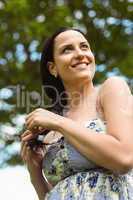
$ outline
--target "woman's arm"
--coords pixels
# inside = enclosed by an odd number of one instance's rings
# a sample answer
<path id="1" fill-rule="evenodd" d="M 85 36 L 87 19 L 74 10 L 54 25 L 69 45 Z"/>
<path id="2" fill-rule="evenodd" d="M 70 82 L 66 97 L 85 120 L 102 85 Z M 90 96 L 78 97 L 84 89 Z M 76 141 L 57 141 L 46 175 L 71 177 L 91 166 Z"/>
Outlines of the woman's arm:
<path id="1" fill-rule="evenodd" d="M 33 185 L 39 198 L 39 200 L 44 200 L 44 198 L 47 192 L 48 192 L 52 189 L 52 185 L 46 180 L 45 176 L 43 176 L 42 169 L 42 161 L 45 155 L 45 153 L 43 147 L 36 147 L 36 149 L 32 149 L 29 147 L 27 142 L 23 142 L 22 140 L 21 151 L 21 156 L 24 162 L 25 162 L 29 172 L 30 176 L 31 182 Z M 22 136 L 22 138 L 30 132 L 31 131 L 26 131 Z"/>
<path id="2" fill-rule="evenodd" d="M 104 113 L 105 119 L 107 123 L 107 129 L 106 134 L 99 134 L 94 131 L 84 127 L 76 122 L 70 119 L 61 116 L 51 112 L 44 109 L 37 109 L 28 115 L 26 119 L 26 125 L 29 130 L 35 129 L 34 127 L 38 126 L 51 130 L 55 130 L 59 132 L 64 135 L 67 140 L 82 154 L 97 164 L 113 171 L 121 173 L 125 173 L 133 167 L 133 97 L 125 81 L 117 77 L 113 77 L 106 80 L 103 85 L 101 89 L 100 98 Z M 23 138 L 23 141 L 27 141 L 35 137 L 33 132 L 27 135 L 27 136 Z"/>
<path id="3" fill-rule="evenodd" d="M 133 167 L 133 98 L 130 92 L 128 87 L 124 81 L 118 78 L 114 77 L 107 80 L 103 85 L 101 92 L 101 99 L 104 112 L 105 118 L 107 122 L 107 134 L 99 134 L 92 130 L 90 130 L 82 126 L 70 119 L 64 117 L 60 118 L 58 125 L 58 129 L 72 145 L 74 145 L 77 150 L 82 154 L 93 161 L 97 164 L 113 171 L 121 173 L 125 173 Z"/>
<path id="4" fill-rule="evenodd" d="M 31 170 L 29 170 L 31 182 L 34 187 L 37 194 L 39 198 L 39 200 L 44 200 L 44 198 L 47 192 L 49 192 L 52 188 L 52 186 L 46 179 L 43 175 L 42 170 L 41 170 L 37 168 L 38 169 L 34 169 L 34 173 L 32 170 L 32 175 L 30 171 Z"/>

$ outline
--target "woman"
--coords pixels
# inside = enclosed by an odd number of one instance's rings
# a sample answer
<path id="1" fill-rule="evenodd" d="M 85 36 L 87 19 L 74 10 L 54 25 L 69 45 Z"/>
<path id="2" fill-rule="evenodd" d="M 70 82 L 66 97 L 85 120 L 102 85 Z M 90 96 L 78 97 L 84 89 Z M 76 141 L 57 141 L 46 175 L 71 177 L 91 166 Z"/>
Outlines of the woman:
<path id="1" fill-rule="evenodd" d="M 27 116 L 26 121 L 27 130 L 22 136 L 22 143 L 21 156 L 26 163 L 31 177 L 31 181 L 35 188 L 40 200 L 78 200 L 76 199 L 85 200 L 115 200 L 117 199 L 122 200 L 133 199 L 133 181 L 132 177 L 133 157 L 133 117 L 132 113 L 133 105 L 133 101 L 131 93 L 125 81 L 117 77 L 113 77 L 109 78 L 98 88 L 93 85 L 93 80 L 95 72 L 95 59 L 88 42 L 82 32 L 76 29 L 69 28 L 65 28 L 59 30 L 48 39 L 43 50 L 41 61 L 41 73 L 44 86 L 51 86 L 49 87 L 44 87 L 47 94 L 52 100 L 52 110 L 40 109 L 36 109 Z M 28 142 L 39 134 L 41 130 L 50 130 L 43 141 L 49 144 L 44 152 L 40 146 L 33 150 L 29 147 Z M 53 92 L 53 88 L 56 88 L 56 92 Z M 45 175 L 43 177 L 42 168 Z"/>

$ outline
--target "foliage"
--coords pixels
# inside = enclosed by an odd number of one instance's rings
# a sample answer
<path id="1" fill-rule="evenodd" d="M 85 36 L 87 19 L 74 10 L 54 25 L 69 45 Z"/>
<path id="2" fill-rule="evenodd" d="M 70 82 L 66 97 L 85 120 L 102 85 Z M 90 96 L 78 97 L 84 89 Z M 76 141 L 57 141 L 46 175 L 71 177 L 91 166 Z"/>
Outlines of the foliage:
<path id="1" fill-rule="evenodd" d="M 132 16 L 133 7 L 131 1 L 125 0 L 93 0 L 95 1 L 89 0 L 44 0 L 0 0 L 0 22 L 1 26 L 0 31 L 0 98 L 0 109 L 1 117 L 0 128 L 1 132 L 0 137 L 0 156 L 5 155 L 0 164 L 7 163 L 12 164 L 20 163 L 18 156 L 18 152 L 14 152 L 11 154 L 7 153 L 7 149 L 14 144 L 13 140 L 10 142 L 4 139 L 6 133 L 10 134 L 11 132 L 17 134 L 22 130 L 23 123 L 18 120 L 20 116 L 30 111 L 35 107 L 40 105 L 35 103 L 40 95 L 42 95 L 41 86 L 39 67 L 40 54 L 45 38 L 59 26 L 67 26 L 79 28 L 85 32 L 94 52 L 96 58 L 97 68 L 95 79 L 95 83 L 100 83 L 108 76 L 112 73 L 118 75 L 124 76 L 130 85 L 133 82 L 132 38 L 132 31 L 133 27 Z M 28 100 L 34 106 L 27 109 Z M 44 94 L 45 105 L 49 101 Z M 23 104 L 19 101 L 23 99 Z M 2 89 L 4 88 L 9 88 L 8 90 Z"/>

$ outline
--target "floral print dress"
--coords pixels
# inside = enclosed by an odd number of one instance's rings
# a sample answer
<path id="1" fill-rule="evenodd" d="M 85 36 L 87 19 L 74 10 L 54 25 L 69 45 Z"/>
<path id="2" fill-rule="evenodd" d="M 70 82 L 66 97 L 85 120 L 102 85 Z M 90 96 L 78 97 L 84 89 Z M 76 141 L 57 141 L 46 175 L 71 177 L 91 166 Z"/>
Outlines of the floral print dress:
<path id="1" fill-rule="evenodd" d="M 82 155 L 71 145 L 62 137 L 58 142 L 50 147 L 47 152 L 43 162 L 43 170 L 46 177 L 54 186 L 52 190 L 45 196 L 44 200 L 133 200 L 133 170 L 129 171 L 127 174 L 121 175 L 117 173 L 114 173 L 102 167 L 98 166 L 90 160 L 87 159 Z M 95 130 L 99 134 L 106 134 L 106 123 L 99 118 L 90 120 L 85 124 L 85 127 Z"/>

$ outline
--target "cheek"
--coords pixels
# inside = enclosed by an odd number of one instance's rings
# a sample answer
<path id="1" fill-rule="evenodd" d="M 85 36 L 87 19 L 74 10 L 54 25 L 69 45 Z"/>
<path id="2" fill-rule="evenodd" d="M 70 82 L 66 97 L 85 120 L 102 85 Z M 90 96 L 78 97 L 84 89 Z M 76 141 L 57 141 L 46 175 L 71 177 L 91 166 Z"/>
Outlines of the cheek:
<path id="1" fill-rule="evenodd" d="M 92 52 L 92 57 L 94 62 L 95 62 L 95 58 Z"/>
<path id="2" fill-rule="evenodd" d="M 70 61 L 70 56 L 62 56 L 57 59 L 56 57 L 55 61 L 57 68 L 60 70 L 61 67 L 63 71 L 64 68 L 64 70 L 68 68 L 68 65 Z"/>
<path id="3" fill-rule="evenodd" d="M 67 68 L 67 60 L 63 58 L 59 58 L 57 59 L 56 57 L 55 62 L 57 71 L 61 78 L 65 75 L 63 74 L 66 74 Z"/>
<path id="4" fill-rule="evenodd" d="M 90 51 L 88 54 L 89 58 L 90 57 L 94 62 L 95 60 L 94 54 Z"/>
<path id="5" fill-rule="evenodd" d="M 96 68 L 95 64 L 94 64 L 93 64 L 91 72 L 92 80 L 94 78 L 96 70 Z M 95 63 L 95 57 L 94 59 L 94 63 Z"/>

